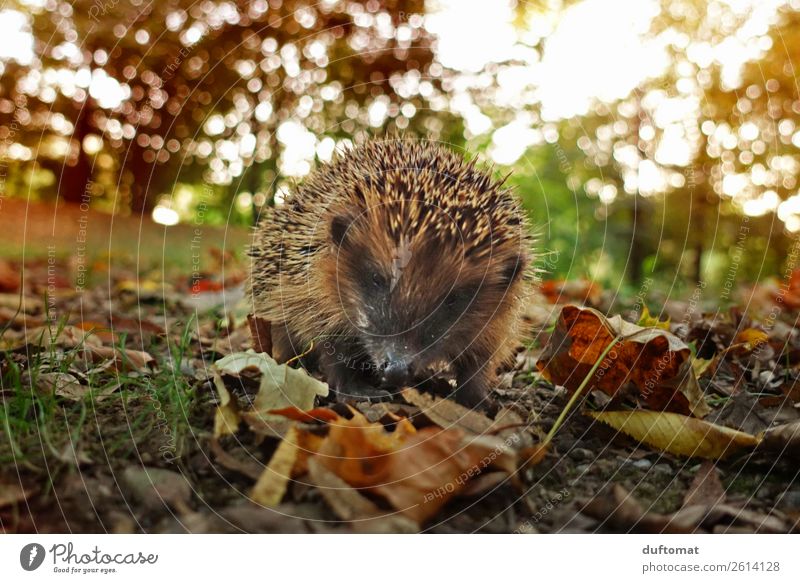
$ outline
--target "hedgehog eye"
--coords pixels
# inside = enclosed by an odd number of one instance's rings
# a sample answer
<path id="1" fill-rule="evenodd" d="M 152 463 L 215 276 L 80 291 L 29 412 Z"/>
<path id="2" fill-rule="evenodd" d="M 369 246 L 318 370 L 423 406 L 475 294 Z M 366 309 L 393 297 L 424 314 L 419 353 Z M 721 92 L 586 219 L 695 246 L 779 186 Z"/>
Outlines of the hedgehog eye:
<path id="1" fill-rule="evenodd" d="M 381 288 L 385 287 L 386 283 L 386 278 L 380 273 L 374 270 L 371 275 L 371 280 L 373 284 L 376 288 Z"/>
<path id="2" fill-rule="evenodd" d="M 455 305 L 458 298 L 457 299 L 457 294 L 451 293 L 445 299 L 444 304 L 446 307 L 451 308 Z"/>
<path id="3" fill-rule="evenodd" d="M 331 220 L 330 227 L 330 233 L 332 241 L 335 245 L 340 246 L 343 242 L 348 230 L 350 226 L 350 221 L 349 217 L 338 215 Z"/>
<path id="4" fill-rule="evenodd" d="M 504 266 L 502 274 L 502 280 L 505 285 L 511 285 L 525 269 L 525 263 L 522 257 L 513 258 Z"/>

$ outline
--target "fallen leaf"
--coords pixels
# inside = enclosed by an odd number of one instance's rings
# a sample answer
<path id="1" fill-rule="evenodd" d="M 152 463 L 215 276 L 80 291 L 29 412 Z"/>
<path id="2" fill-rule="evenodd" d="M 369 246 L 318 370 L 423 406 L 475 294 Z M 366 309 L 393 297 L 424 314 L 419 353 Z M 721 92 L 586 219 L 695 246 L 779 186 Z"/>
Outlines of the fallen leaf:
<path id="1" fill-rule="evenodd" d="M 189 505 L 192 489 L 186 478 L 181 474 L 168 470 L 157 468 L 149 468 L 129 466 L 122 474 L 121 482 L 133 499 L 150 512 L 163 512 L 169 507 L 183 514 L 191 512 Z"/>
<path id="2" fill-rule="evenodd" d="M 81 321 L 74 325 L 82 330 L 95 336 L 105 343 L 114 343 L 118 341 L 117 336 L 108 327 L 101 323 L 89 321 Z"/>
<path id="3" fill-rule="evenodd" d="M 95 336 L 82 330 L 75 326 L 68 325 L 61 328 L 54 326 L 46 325 L 25 330 L 21 335 L 4 334 L 2 349 L 7 350 L 16 350 L 28 346 L 35 346 L 50 347 L 55 346 L 63 348 L 75 348 L 81 346 L 88 348 L 89 346 L 98 347 L 102 346 L 102 341 Z"/>
<path id="4" fill-rule="evenodd" d="M 254 408 L 259 411 L 267 411 L 292 407 L 302 410 L 312 410 L 316 396 L 326 397 L 329 392 L 327 384 L 318 381 L 302 370 L 279 364 L 265 353 L 256 353 L 251 350 L 246 352 L 234 353 L 214 362 L 214 375 L 224 374 L 237 375 L 246 369 L 257 369 L 261 374 L 259 391 L 255 399 Z"/>
<path id="5" fill-rule="evenodd" d="M 271 325 L 270 321 L 252 314 L 248 314 L 247 318 L 254 349 L 257 353 L 265 353 L 272 356 L 272 346 Z"/>
<path id="6" fill-rule="evenodd" d="M 574 392 L 579 387 L 608 345 L 618 336 L 620 341 L 603 360 L 590 380 L 587 393 L 596 388 L 612 396 L 630 385 L 637 389 L 639 398 L 653 410 L 666 410 L 703 417 L 710 411 L 692 370 L 690 348 L 676 336 L 665 330 L 645 328 L 626 322 L 619 315 L 609 319 L 596 310 L 565 306 L 562 311 L 554 331 L 537 365 L 545 378 Z"/>
<path id="7" fill-rule="evenodd" d="M 339 415 L 333 410 L 326 408 L 318 408 L 307 411 L 303 411 L 294 406 L 281 409 L 274 409 L 267 412 L 270 414 L 283 416 L 291 420 L 309 423 L 317 421 L 322 422 L 331 422 L 339 419 Z"/>
<path id="8" fill-rule="evenodd" d="M 11 484 L 0 482 L 0 508 L 1 508 L 27 500 L 30 496 L 34 494 L 35 490 L 31 488 L 24 488 L 18 483 Z"/>
<path id="9" fill-rule="evenodd" d="M 582 512 L 600 521 L 602 525 L 616 532 L 639 532 L 671 534 L 713 532 L 724 532 L 741 528 L 751 532 L 775 533 L 786 532 L 787 526 L 778 518 L 728 504 L 720 504 L 712 506 L 694 505 L 685 507 L 672 514 L 662 514 L 648 511 L 628 492 L 620 484 L 615 484 L 596 496 L 585 505 Z"/>
<path id="10" fill-rule="evenodd" d="M 670 330 L 670 320 L 669 315 L 665 321 L 660 321 L 658 317 L 651 315 L 647 306 L 643 306 L 641 314 L 637 325 L 643 327 L 651 327 L 668 331 Z"/>
<path id="11" fill-rule="evenodd" d="M 36 375 L 36 388 L 42 394 L 54 394 L 73 401 L 81 401 L 89 391 L 90 387 L 83 385 L 72 375 L 68 373 L 55 372 L 49 373 L 40 373 Z"/>
<path id="12" fill-rule="evenodd" d="M 719 472 L 714 462 L 710 460 L 706 460 L 701 464 L 699 469 L 688 489 L 683 501 L 683 507 L 696 506 L 711 506 L 725 502 L 725 490 L 720 479 Z"/>
<path id="13" fill-rule="evenodd" d="M 791 457 L 800 458 L 800 420 L 790 423 L 771 428 L 765 431 L 762 435 L 762 442 L 764 447 L 769 449 L 776 450 Z"/>
<path id="14" fill-rule="evenodd" d="M 233 456 L 226 451 L 219 442 L 217 438 L 210 439 L 210 448 L 215 460 L 223 467 L 237 472 L 250 478 L 255 481 L 259 479 L 265 467 L 251 458 L 241 460 Z"/>
<path id="15" fill-rule="evenodd" d="M 256 411 L 242 411 L 240 414 L 241 420 L 245 422 L 250 430 L 256 434 L 265 437 L 283 439 L 294 422 L 291 419 L 277 415 Z"/>
<path id="16" fill-rule="evenodd" d="M 743 330 L 737 334 L 734 340 L 734 344 L 746 344 L 751 350 L 769 341 L 769 337 L 767 333 L 761 330 L 751 328 Z"/>
<path id="17" fill-rule="evenodd" d="M 539 290 L 552 304 L 570 302 L 586 303 L 596 305 L 600 302 L 602 290 L 596 283 L 585 280 L 549 280 L 542 283 Z"/>
<path id="18" fill-rule="evenodd" d="M 24 296 L 20 297 L 19 293 L 0 293 L 0 307 L 5 307 L 15 311 L 19 309 L 22 312 L 31 314 L 44 312 L 46 307 L 44 301 L 38 297 Z"/>
<path id="19" fill-rule="evenodd" d="M 380 423 L 370 423 L 361 413 L 354 410 L 353 418 L 349 419 L 341 418 L 330 424 L 329 433 L 323 441 L 318 453 L 322 459 L 322 463 L 351 485 L 355 487 L 370 487 L 382 482 L 390 464 L 389 454 L 399 449 L 417 429 L 406 419 L 401 420 L 394 431 L 390 432 Z"/>
<path id="20" fill-rule="evenodd" d="M 742 449 L 755 447 L 760 442 L 756 436 L 694 418 L 672 413 L 638 410 L 630 411 L 592 412 L 590 416 L 633 438 L 663 451 L 678 455 L 711 459 L 720 459 Z"/>
<path id="21" fill-rule="evenodd" d="M 407 518 L 396 512 L 388 514 L 320 463 L 318 459 L 311 458 L 308 465 L 310 481 L 314 484 L 333 511 L 340 519 L 353 523 L 353 529 L 360 533 L 371 533 L 386 532 L 394 534 L 403 533 L 414 533 L 419 531 L 419 525 Z"/>
<path id="22" fill-rule="evenodd" d="M 692 358 L 692 368 L 694 372 L 696 378 L 700 378 L 710 369 L 712 364 L 716 362 L 716 358 L 708 359 Z"/>
<path id="23" fill-rule="evenodd" d="M 267 507 L 273 507 L 279 505 L 286 492 L 298 454 L 297 431 L 295 427 L 291 427 L 286 436 L 278 446 L 271 459 L 251 491 L 250 498 L 257 503 Z"/>
<path id="24" fill-rule="evenodd" d="M 235 434 L 241 421 L 237 404 L 232 398 L 224 383 L 219 375 L 214 375 L 214 383 L 219 396 L 219 404 L 215 412 L 214 428 L 213 435 L 214 439 L 218 439 L 223 436 Z"/>
<path id="25" fill-rule="evenodd" d="M 436 397 L 426 393 L 421 393 L 413 388 L 404 388 L 401 394 L 406 402 L 418 406 L 424 415 L 441 428 L 448 429 L 457 427 L 469 433 L 478 434 L 486 434 L 492 427 L 494 422 L 478 411 L 464 407 L 451 399 Z"/>
<path id="26" fill-rule="evenodd" d="M 85 347 L 85 352 L 89 354 L 92 361 L 96 363 L 101 362 L 105 362 L 107 367 L 122 371 L 128 371 L 145 372 L 150 370 L 150 365 L 156 361 L 148 352 L 124 349 L 117 347 L 99 346 L 88 344 Z"/>
<path id="27" fill-rule="evenodd" d="M 78 402 L 81 401 L 91 393 L 94 400 L 99 402 L 106 399 L 120 387 L 119 383 L 115 384 L 111 384 L 99 390 L 94 389 L 89 385 L 83 384 L 72 374 L 68 372 L 55 372 L 41 373 L 35 374 L 36 389 L 41 394 L 52 394 L 69 400 Z M 26 375 L 27 383 L 31 380 L 30 375 Z"/>
<path id="28" fill-rule="evenodd" d="M 451 499 L 462 491 L 470 480 L 480 474 L 482 470 L 492 467 L 492 463 L 504 453 L 502 449 L 493 454 L 482 446 L 475 446 L 464 438 L 462 431 L 456 429 L 446 430 L 429 426 L 405 441 L 402 448 L 388 456 L 390 461 L 377 484 L 372 486 L 371 490 L 381 495 L 406 516 L 421 524 L 434 516 Z"/>
<path id="29" fill-rule="evenodd" d="M 300 475 L 317 462 L 351 487 L 378 495 L 386 500 L 404 516 L 419 524 L 430 518 L 453 497 L 463 491 L 467 484 L 485 470 L 493 469 L 510 474 L 516 470 L 516 455 L 508 442 L 497 437 L 466 435 L 463 430 L 428 427 L 418 431 L 406 417 L 391 416 L 390 431 L 382 422 L 371 422 L 357 410 L 350 407 L 351 418 L 340 417 L 328 423 L 328 433 L 323 437 L 295 427 L 278 448 L 287 448 L 286 460 L 291 459 L 291 472 L 284 471 L 281 478 L 266 478 L 267 472 L 261 477 L 269 487 L 263 499 L 272 503 L 279 499 L 289 475 Z M 284 458 L 276 453 L 272 460 Z M 287 460 L 280 468 L 290 466 Z"/>

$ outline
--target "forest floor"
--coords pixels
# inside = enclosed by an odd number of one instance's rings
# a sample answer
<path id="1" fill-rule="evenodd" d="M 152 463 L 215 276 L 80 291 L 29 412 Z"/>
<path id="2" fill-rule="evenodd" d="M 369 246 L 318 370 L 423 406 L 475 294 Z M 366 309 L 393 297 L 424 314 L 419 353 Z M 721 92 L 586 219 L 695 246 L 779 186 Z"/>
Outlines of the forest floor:
<path id="1" fill-rule="evenodd" d="M 639 410 L 648 403 L 593 390 L 567 416 L 546 449 L 536 450 L 567 404 L 571 391 L 548 381 L 537 364 L 556 330 L 553 325 L 565 304 L 590 304 L 604 311 L 604 293 L 579 283 L 547 287 L 528 314 L 537 339 L 519 351 L 515 367 L 503 371 L 488 408 L 467 413 L 450 400 L 413 390 L 385 403 L 334 403 L 330 396 L 302 397 L 316 412 L 305 416 L 295 410 L 261 416 L 257 406 L 265 384 L 252 366 L 237 374 L 213 363 L 254 347 L 242 290 L 243 262 L 233 254 L 204 252 L 204 270 L 166 277 L 164 272 L 95 264 L 87 288 L 75 289 L 76 263 L 67 256 L 3 260 L 0 281 L 0 374 L 0 531 L 9 532 L 603 532 L 791 532 L 800 529 L 800 491 L 797 434 L 779 452 L 744 447 L 715 460 L 663 451 L 585 414 L 611 409 Z M 798 374 L 800 343 L 794 325 L 798 312 L 785 304 L 775 313 L 770 289 L 764 288 L 762 311 L 778 315 L 767 323 L 735 309 L 686 317 L 688 302 L 674 302 L 665 310 L 673 315 L 671 331 L 691 344 L 694 359 L 711 364 L 712 373 L 697 369 L 706 422 L 755 436 L 774 426 L 786 427 L 800 420 Z M 757 330 L 765 350 L 756 353 L 740 341 L 742 332 Z M 393 456 L 420 470 L 393 481 Z M 326 461 L 333 451 L 338 459 L 357 460 L 357 467 L 340 467 Z M 635 297 L 616 313 L 635 318 Z M 25 273 L 23 290 L 13 274 Z"/>

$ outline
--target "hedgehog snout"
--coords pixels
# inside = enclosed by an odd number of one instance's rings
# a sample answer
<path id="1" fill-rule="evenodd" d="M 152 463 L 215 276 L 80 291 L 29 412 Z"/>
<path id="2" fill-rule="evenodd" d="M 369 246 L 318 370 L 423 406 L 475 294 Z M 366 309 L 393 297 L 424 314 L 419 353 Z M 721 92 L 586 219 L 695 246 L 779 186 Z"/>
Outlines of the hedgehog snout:
<path id="1" fill-rule="evenodd" d="M 410 362 L 406 359 L 389 351 L 380 366 L 383 384 L 396 387 L 402 387 L 408 384 L 412 379 L 412 370 Z"/>

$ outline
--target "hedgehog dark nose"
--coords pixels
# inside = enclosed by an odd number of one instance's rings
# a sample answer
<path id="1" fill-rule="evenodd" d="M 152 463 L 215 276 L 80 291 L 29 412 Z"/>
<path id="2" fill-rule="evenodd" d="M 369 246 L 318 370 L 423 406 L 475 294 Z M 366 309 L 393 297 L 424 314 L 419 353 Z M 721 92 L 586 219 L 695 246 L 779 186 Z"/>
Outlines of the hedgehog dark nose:
<path id="1" fill-rule="evenodd" d="M 388 385 L 398 387 L 402 387 L 409 383 L 410 377 L 410 367 L 408 363 L 401 359 L 388 359 L 383 366 L 383 381 Z"/>

